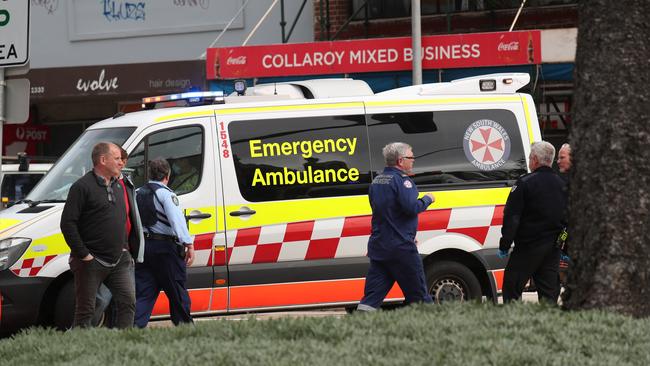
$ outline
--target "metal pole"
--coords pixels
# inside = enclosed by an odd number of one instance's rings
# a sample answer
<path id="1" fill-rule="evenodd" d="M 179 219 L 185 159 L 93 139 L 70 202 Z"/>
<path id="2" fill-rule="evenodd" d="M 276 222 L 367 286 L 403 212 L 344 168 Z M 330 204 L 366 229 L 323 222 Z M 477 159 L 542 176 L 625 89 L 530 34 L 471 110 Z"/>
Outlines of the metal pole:
<path id="1" fill-rule="evenodd" d="M 520 6 L 512 23 L 510 27 L 509 31 L 510 33 L 513 29 L 523 8 L 525 4 L 526 0 L 523 0 Z"/>
<path id="2" fill-rule="evenodd" d="M 422 69 L 421 46 L 421 31 L 420 0 L 411 0 L 412 28 L 412 40 L 413 58 L 412 62 L 413 76 L 413 85 L 418 85 L 422 84 Z"/>
<path id="3" fill-rule="evenodd" d="M 275 5 L 277 4 L 278 0 L 274 0 L 273 2 L 266 12 L 258 22 L 250 33 L 242 44 L 242 46 L 245 46 L 257 30 L 262 23 L 267 17 Z"/>
<path id="4" fill-rule="evenodd" d="M 0 67 L 0 156 L 3 155 L 4 146 L 3 145 L 3 132 L 5 121 L 5 89 L 6 85 L 5 78 L 5 69 Z M 2 174 L 2 160 L 0 157 L 0 177 Z"/>
<path id="5" fill-rule="evenodd" d="M 331 40 L 330 37 L 330 28 L 331 26 L 330 15 L 329 0 L 326 0 L 326 30 L 327 40 Z"/>
<path id="6" fill-rule="evenodd" d="M 281 0 L 281 22 L 280 22 L 282 34 L 282 43 L 287 43 L 287 41 L 285 38 L 285 27 L 287 23 L 286 24 L 285 17 L 284 0 Z"/>

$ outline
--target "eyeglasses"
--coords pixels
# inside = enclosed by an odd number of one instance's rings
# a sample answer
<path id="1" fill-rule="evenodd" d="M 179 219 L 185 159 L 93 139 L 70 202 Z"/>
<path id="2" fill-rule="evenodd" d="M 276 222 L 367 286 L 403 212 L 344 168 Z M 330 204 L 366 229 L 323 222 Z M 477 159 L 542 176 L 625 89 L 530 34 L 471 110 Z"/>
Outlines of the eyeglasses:
<path id="1" fill-rule="evenodd" d="M 415 159 L 415 157 L 413 156 L 403 156 L 402 159 L 416 160 Z"/>
<path id="2" fill-rule="evenodd" d="M 115 202 L 115 196 L 112 188 L 109 184 L 109 186 L 106 186 L 107 196 L 109 202 L 114 204 Z"/>

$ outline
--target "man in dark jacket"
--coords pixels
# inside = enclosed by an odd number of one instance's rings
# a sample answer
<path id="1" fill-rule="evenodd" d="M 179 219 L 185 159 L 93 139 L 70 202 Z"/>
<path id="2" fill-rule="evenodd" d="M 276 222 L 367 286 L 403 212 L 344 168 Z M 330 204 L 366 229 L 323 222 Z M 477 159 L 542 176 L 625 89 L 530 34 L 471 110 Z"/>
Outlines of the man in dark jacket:
<path id="1" fill-rule="evenodd" d="M 412 172 L 415 157 L 410 146 L 404 143 L 397 142 L 386 145 L 382 150 L 386 165 L 384 171 L 375 177 L 369 191 L 369 199 L 373 214 L 372 219 L 372 231 L 368 244 L 368 254 L 370 265 L 366 279 L 363 298 L 358 306 L 359 311 L 372 311 L 380 307 L 385 297 L 396 281 L 405 295 L 406 303 L 421 302 L 433 302 L 426 287 L 422 261 L 415 243 L 415 238 L 418 222 L 418 215 L 434 202 L 434 196 L 429 193 L 419 199 L 417 187 L 408 175 Z"/>
<path id="2" fill-rule="evenodd" d="M 101 142 L 94 146 L 92 153 L 93 170 L 82 177 L 71 186 L 63 211 L 60 225 L 63 236 L 71 250 L 70 259 L 70 266 L 74 276 L 76 306 L 73 327 L 89 327 L 94 313 L 97 292 L 102 282 L 110 289 L 117 311 L 114 325 L 119 328 L 126 328 L 133 325 L 135 306 L 135 287 L 133 274 L 134 258 L 142 262 L 144 243 L 140 221 L 135 202 L 133 186 L 128 179 L 124 179 L 124 186 L 118 182 L 123 164 L 119 147 L 113 143 Z"/>
<path id="3" fill-rule="evenodd" d="M 560 250 L 556 245 L 557 238 L 564 226 L 566 205 L 565 182 L 551 168 L 556 150 L 549 142 L 541 141 L 532 144 L 529 159 L 529 166 L 532 173 L 522 176 L 512 188 L 504 210 L 504 216 L 498 256 L 502 258 L 506 258 L 514 240 L 515 245 L 505 270 L 503 285 L 503 296 L 504 302 L 520 299 L 526 282 L 532 277 L 536 286 L 540 300 L 544 299 L 556 304 L 559 293 L 558 274 Z"/>

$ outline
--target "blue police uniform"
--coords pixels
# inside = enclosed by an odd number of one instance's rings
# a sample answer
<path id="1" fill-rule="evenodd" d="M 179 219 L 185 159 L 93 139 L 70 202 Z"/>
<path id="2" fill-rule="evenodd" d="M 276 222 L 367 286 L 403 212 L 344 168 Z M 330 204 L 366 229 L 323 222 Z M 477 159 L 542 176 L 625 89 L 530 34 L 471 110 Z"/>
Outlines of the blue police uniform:
<path id="1" fill-rule="evenodd" d="M 418 191 L 413 181 L 403 172 L 399 169 L 394 167 L 386 167 L 383 172 L 375 177 L 369 189 L 369 199 L 373 214 L 372 219 L 372 231 L 368 244 L 368 255 L 370 263 L 364 290 L 364 296 L 359 305 L 358 310 L 371 310 L 379 308 L 393 285 L 397 282 L 405 295 L 406 303 L 421 302 L 432 303 L 432 299 L 428 292 L 426 286 L 422 261 L 415 244 L 419 213 L 424 211 L 432 202 L 431 198 L 426 196 L 418 199 Z"/>
<path id="2" fill-rule="evenodd" d="M 172 322 L 176 325 L 180 323 L 191 323 L 192 319 L 190 315 L 190 299 L 185 284 L 187 278 L 185 261 L 179 254 L 179 244 L 188 245 L 193 244 L 193 239 L 189 234 L 184 216 L 178 204 L 178 199 L 172 190 L 161 182 L 154 181 L 148 183 L 159 186 L 155 191 L 154 204 L 158 220 L 154 225 L 144 228 L 146 244 L 143 263 L 136 264 L 135 272 L 136 286 L 136 302 L 135 325 L 141 328 L 146 327 L 150 318 L 153 307 L 160 291 L 163 290 L 168 298 Z"/>
<path id="3" fill-rule="evenodd" d="M 503 284 L 503 296 L 504 302 L 520 299 L 526 283 L 532 276 L 538 292 L 538 297 L 556 304 L 559 293 L 558 275 L 560 256 L 560 250 L 556 245 L 556 239 L 565 225 L 565 212 L 567 203 L 566 182 L 549 167 L 541 166 L 531 173 L 519 178 L 511 190 L 506 203 L 499 249 L 507 252 L 514 241 L 515 246 L 505 269 Z"/>

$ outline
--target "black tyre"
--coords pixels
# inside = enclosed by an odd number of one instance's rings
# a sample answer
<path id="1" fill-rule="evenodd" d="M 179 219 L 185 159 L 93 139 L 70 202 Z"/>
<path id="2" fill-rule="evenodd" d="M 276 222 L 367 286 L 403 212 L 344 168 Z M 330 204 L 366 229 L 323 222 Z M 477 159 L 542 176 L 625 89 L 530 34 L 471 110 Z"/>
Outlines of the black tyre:
<path id="1" fill-rule="evenodd" d="M 69 329 L 72 325 L 74 317 L 75 300 L 74 291 L 74 285 L 73 281 L 67 281 L 61 288 L 55 302 L 54 313 L 54 324 L 58 330 L 64 330 Z"/>
<path id="2" fill-rule="evenodd" d="M 54 324 L 57 329 L 64 330 L 71 328 L 74 318 L 75 301 L 74 284 L 72 279 L 64 284 L 60 290 L 55 303 L 54 312 Z M 112 307 L 102 303 L 98 298 L 96 306 L 96 313 L 91 322 L 93 326 L 103 326 L 111 317 L 106 315 L 112 314 Z"/>
<path id="3" fill-rule="evenodd" d="M 482 298 L 482 293 L 480 283 L 472 271 L 468 268 L 460 263 L 448 261 L 442 261 L 440 262 L 435 262 L 427 266 L 426 271 L 426 279 L 429 292 L 436 303 L 441 303 L 449 301 L 465 301 Z"/>

